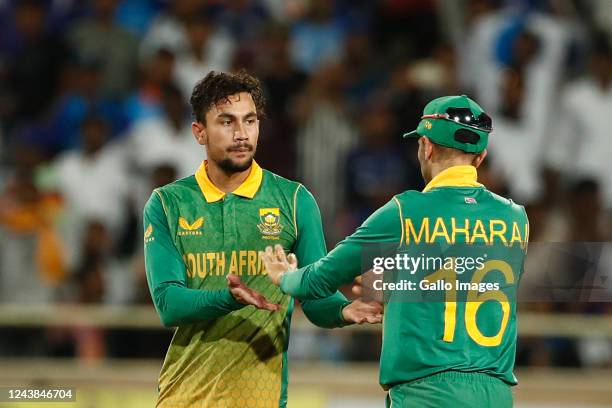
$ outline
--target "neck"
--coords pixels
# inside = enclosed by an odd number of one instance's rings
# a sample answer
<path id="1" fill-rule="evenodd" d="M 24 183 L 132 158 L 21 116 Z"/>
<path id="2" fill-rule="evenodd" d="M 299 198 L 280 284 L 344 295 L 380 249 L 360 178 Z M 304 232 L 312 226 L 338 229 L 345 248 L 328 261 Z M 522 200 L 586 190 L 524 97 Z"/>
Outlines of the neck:
<path id="1" fill-rule="evenodd" d="M 466 163 L 465 160 L 449 160 L 451 161 L 446 161 L 442 163 L 432 163 L 431 168 L 430 177 L 424 181 L 428 183 L 439 174 L 443 171 L 451 167 L 465 165 L 474 165 L 471 163 Z"/>
<path id="2" fill-rule="evenodd" d="M 251 170 L 251 166 L 247 169 L 241 172 L 227 173 L 222 169 L 212 160 L 207 161 L 206 171 L 209 178 L 214 185 L 222 191 L 226 193 L 234 192 L 247 178 Z"/>

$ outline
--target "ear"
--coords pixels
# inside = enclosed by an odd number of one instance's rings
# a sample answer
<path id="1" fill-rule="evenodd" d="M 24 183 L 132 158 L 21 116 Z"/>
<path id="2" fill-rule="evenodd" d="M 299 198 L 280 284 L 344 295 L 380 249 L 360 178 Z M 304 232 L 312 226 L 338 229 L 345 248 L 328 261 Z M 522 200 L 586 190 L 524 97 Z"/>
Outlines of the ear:
<path id="1" fill-rule="evenodd" d="M 424 156 L 427 160 L 431 160 L 433 153 L 434 149 L 434 145 L 427 136 L 422 136 L 419 140 L 421 141 L 423 149 Z"/>
<path id="2" fill-rule="evenodd" d="M 198 122 L 192 122 L 191 129 L 192 129 L 192 133 L 197 142 L 201 145 L 207 145 L 208 143 L 207 137 L 206 130 L 204 125 Z"/>
<path id="3" fill-rule="evenodd" d="M 474 165 L 477 169 L 484 160 L 488 153 L 486 149 L 485 149 L 475 157 L 472 164 Z"/>

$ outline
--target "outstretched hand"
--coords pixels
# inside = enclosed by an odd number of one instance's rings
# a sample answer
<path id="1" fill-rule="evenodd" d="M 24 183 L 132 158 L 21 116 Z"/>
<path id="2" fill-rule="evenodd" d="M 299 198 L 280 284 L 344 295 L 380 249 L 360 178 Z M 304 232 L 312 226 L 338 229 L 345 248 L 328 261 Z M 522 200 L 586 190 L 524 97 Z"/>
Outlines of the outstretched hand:
<path id="1" fill-rule="evenodd" d="M 260 251 L 259 255 L 263 262 L 268 276 L 273 283 L 278 286 L 284 273 L 297 269 L 297 259 L 295 255 L 291 253 L 286 255 L 282 246 L 278 244 L 273 247 L 271 246 L 266 247 L 265 251 Z"/>
<path id="2" fill-rule="evenodd" d="M 275 311 L 281 308 L 279 304 L 270 303 L 262 294 L 246 286 L 239 277 L 233 274 L 227 275 L 228 287 L 233 297 L 240 303 L 247 305 L 252 305 L 259 309 L 271 311 Z"/>
<path id="3" fill-rule="evenodd" d="M 382 291 L 377 291 L 370 287 L 373 278 L 371 270 L 355 278 L 351 289 L 353 294 L 360 297 L 344 308 L 342 312 L 344 320 L 348 322 L 360 324 L 365 323 L 381 323 L 384 311 L 383 300 L 383 295 Z"/>
<path id="4" fill-rule="evenodd" d="M 375 324 L 382 323 L 384 310 L 381 303 L 374 301 L 365 301 L 361 299 L 356 299 L 350 304 L 343 308 L 342 313 L 343 318 L 346 322 L 359 324 L 366 323 Z"/>

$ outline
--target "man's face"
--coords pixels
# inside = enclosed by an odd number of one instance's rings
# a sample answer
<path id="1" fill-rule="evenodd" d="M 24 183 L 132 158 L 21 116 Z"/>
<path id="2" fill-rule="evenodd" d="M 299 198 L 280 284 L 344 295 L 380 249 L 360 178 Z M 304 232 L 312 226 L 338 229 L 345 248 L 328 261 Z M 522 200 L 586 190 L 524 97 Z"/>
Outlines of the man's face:
<path id="1" fill-rule="evenodd" d="M 208 159 L 216 164 L 227 173 L 233 173 L 247 170 L 251 165 L 256 151 L 259 129 L 259 122 L 254 101 L 249 93 L 244 92 L 229 96 L 228 100 L 213 105 L 205 114 L 205 124 L 196 124 L 201 136 L 195 135 L 199 143 L 206 145 Z"/>

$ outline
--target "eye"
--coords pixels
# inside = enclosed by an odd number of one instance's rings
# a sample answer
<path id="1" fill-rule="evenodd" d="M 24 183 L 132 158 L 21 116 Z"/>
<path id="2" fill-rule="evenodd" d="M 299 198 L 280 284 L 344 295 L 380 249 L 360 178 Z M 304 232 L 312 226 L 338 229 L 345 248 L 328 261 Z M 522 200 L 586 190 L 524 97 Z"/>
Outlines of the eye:
<path id="1" fill-rule="evenodd" d="M 222 123 L 223 126 L 229 126 L 231 123 L 231 121 L 229 120 L 223 120 Z"/>
<path id="2" fill-rule="evenodd" d="M 256 121 L 256 119 L 252 118 L 248 119 L 246 121 L 248 125 L 253 125 Z"/>

